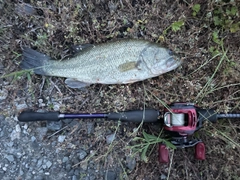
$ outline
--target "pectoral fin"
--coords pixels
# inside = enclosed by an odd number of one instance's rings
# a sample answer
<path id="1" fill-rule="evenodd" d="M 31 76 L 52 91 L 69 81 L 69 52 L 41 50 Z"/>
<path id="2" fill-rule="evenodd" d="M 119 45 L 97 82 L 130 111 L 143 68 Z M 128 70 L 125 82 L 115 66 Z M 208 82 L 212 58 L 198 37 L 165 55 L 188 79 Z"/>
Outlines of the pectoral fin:
<path id="1" fill-rule="evenodd" d="M 68 78 L 65 80 L 65 84 L 71 88 L 82 88 L 86 87 L 90 85 L 89 83 L 82 82 L 76 79 Z"/>
<path id="2" fill-rule="evenodd" d="M 132 62 L 127 62 L 119 65 L 118 68 L 120 72 L 121 72 L 130 71 L 128 70 L 136 69 L 140 70 L 140 66 L 139 66 L 141 62 L 142 61 L 130 61 Z"/>

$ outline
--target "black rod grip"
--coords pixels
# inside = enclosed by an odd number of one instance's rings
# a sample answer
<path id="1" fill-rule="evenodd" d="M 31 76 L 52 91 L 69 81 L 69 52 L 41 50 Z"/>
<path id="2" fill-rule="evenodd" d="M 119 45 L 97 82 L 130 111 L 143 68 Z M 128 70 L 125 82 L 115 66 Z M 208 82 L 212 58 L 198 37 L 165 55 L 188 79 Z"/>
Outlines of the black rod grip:
<path id="1" fill-rule="evenodd" d="M 159 111 L 152 109 L 147 109 L 145 110 L 133 110 L 124 112 L 110 113 L 108 115 L 108 119 L 111 120 L 119 120 L 123 122 L 139 122 L 139 123 L 143 121 L 144 122 L 152 123 L 153 122 L 157 122 L 158 120 L 159 115 L 160 115 Z"/>
<path id="2" fill-rule="evenodd" d="M 59 119 L 59 112 L 37 112 L 31 111 L 27 110 L 29 111 L 24 111 L 18 116 L 18 120 L 22 122 L 26 122 L 43 121 L 58 121 Z"/>
<path id="3" fill-rule="evenodd" d="M 212 109 L 206 110 L 208 109 L 199 109 L 197 110 L 198 114 L 198 121 L 201 121 L 199 122 L 207 120 L 213 122 L 214 124 L 217 120 L 217 113 Z"/>

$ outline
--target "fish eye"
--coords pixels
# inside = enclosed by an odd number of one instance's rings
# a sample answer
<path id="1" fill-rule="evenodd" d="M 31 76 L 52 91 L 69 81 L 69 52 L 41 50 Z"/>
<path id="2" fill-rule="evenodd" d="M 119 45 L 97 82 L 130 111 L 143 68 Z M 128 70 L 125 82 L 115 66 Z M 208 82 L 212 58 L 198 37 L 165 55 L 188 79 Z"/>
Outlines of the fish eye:
<path id="1" fill-rule="evenodd" d="M 174 54 L 172 50 L 168 50 L 168 54 L 172 56 Z"/>

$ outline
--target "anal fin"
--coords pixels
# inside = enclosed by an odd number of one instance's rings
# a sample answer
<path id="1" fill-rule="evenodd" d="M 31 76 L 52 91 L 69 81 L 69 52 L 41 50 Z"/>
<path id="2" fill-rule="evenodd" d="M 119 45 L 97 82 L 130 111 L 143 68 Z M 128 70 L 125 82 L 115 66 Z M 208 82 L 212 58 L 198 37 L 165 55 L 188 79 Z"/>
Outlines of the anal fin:
<path id="1" fill-rule="evenodd" d="M 79 81 L 79 80 L 71 78 L 67 78 L 65 81 L 65 84 L 71 88 L 83 88 L 91 85 L 91 84 Z"/>

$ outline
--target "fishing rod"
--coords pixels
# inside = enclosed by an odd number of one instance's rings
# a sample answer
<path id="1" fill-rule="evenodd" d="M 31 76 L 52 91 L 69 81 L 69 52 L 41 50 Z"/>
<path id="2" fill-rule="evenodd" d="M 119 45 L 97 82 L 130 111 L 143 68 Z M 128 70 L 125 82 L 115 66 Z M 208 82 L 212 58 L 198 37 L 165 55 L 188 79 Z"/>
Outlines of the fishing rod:
<path id="1" fill-rule="evenodd" d="M 70 113 L 48 112 L 36 112 L 28 110 L 21 112 L 18 118 L 19 121 L 23 122 L 46 121 L 58 121 L 62 119 L 72 119 L 77 118 L 81 119 L 100 118 L 111 120 L 126 122 L 130 122 L 141 123 L 141 122 L 148 123 L 160 122 L 163 123 L 164 130 L 166 131 L 168 135 L 171 139 L 170 142 L 178 148 L 195 147 L 195 158 L 199 160 L 205 160 L 205 147 L 204 143 L 200 140 L 192 137 L 193 134 L 201 128 L 203 127 L 203 121 L 209 121 L 215 123 L 219 119 L 240 119 L 240 113 L 227 113 L 229 114 L 215 112 L 215 110 L 211 109 L 204 109 L 197 106 L 193 103 L 172 103 L 161 112 L 159 110 L 151 109 L 137 110 L 133 110 L 121 112 L 97 113 L 76 113 L 74 114 Z M 169 163 L 169 153 L 168 149 L 166 145 L 161 143 L 158 150 L 160 163 Z"/>

